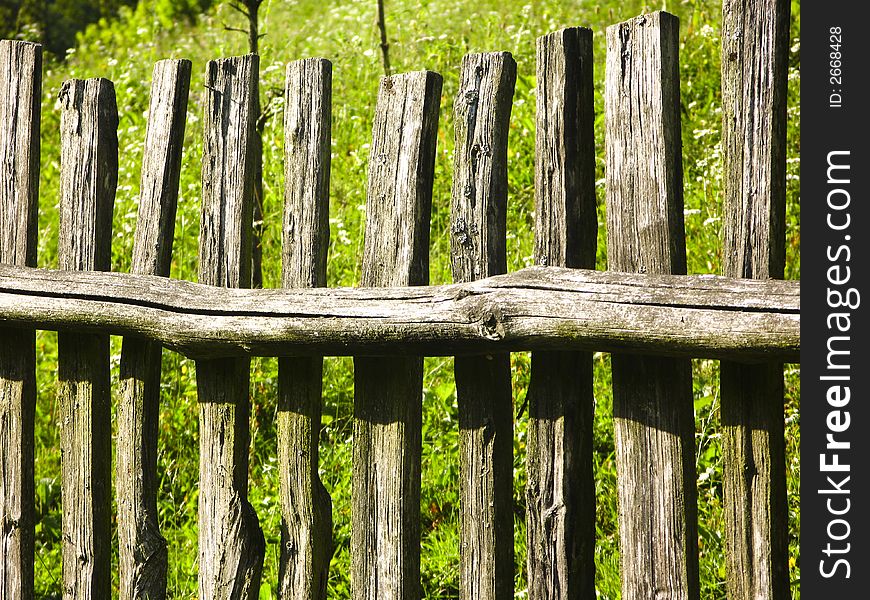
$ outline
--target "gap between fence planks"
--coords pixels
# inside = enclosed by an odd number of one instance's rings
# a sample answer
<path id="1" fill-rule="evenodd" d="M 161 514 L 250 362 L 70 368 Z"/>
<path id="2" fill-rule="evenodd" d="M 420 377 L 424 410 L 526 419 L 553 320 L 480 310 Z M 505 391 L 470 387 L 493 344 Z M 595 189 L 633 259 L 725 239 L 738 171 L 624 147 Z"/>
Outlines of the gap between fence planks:
<path id="1" fill-rule="evenodd" d="M 686 273 L 686 255 L 684 234 L 679 99 L 678 18 L 665 12 L 655 12 L 607 28 L 605 111 L 607 168 L 608 268 L 649 273 Z M 666 590 L 668 598 L 692 600 L 699 597 L 696 480 L 694 460 L 694 421 L 690 360 L 616 354 L 612 355 L 614 428 L 617 466 L 622 594 L 624 598 L 654 598 Z"/>
<path id="2" fill-rule="evenodd" d="M 722 5 L 722 83 L 724 228 L 723 273 L 732 277 L 783 278 L 785 262 L 785 234 L 786 114 L 790 3 L 786 0 L 760 0 L 751 4 L 727 0 Z M 783 371 L 780 364 L 746 366 L 725 361 L 721 365 L 721 417 L 723 429 L 723 475 L 727 574 L 726 583 L 729 598 L 744 600 L 764 598 L 775 600 L 790 598 L 788 559 L 788 510 L 786 480 Z"/>
<path id="3" fill-rule="evenodd" d="M 280 599 L 296 599 L 325 600 L 328 571 L 332 549 L 332 509 L 331 498 L 320 480 L 318 467 L 323 357 L 313 356 L 297 358 L 283 357 L 279 359 L 279 393 L 277 421 L 278 458 L 282 508 L 281 550 L 278 595 Z M 287 65 L 285 97 L 285 195 L 282 260 L 283 287 L 325 287 L 329 230 L 328 218 L 331 144 L 331 113 L 332 65 L 328 60 L 315 58 L 293 62 Z"/>
<path id="4" fill-rule="evenodd" d="M 389 357 L 354 357 L 353 482 L 352 486 L 351 589 L 353 599 L 414 600 L 420 597 L 420 508 L 423 357 L 413 355 Z M 363 286 L 427 285 L 429 267 L 429 234 L 438 118 L 442 79 L 436 72 L 423 71 L 381 78 L 374 119 L 368 176 L 365 237 L 361 280 Z"/>
<path id="5" fill-rule="evenodd" d="M 595 493 L 592 459 L 593 389 L 592 355 L 588 352 L 539 352 L 532 352 L 530 381 L 526 398 L 529 410 L 527 465 L 527 515 L 528 593 L 530 600 L 594 599 Z M 537 112 L 535 178 L 535 264 L 594 269 L 597 245 L 593 95 L 592 30 L 571 27 L 537 39 Z"/>
<path id="6" fill-rule="evenodd" d="M 250 362 L 249 358 L 226 358 L 214 360 L 198 360 L 196 364 L 199 411 L 200 462 L 199 509 L 199 586 L 201 600 L 233 599 L 246 600 L 258 597 L 265 550 L 265 540 L 254 509 L 247 501 L 250 403 L 249 394 Z M 253 97 L 258 78 L 258 55 L 247 55 L 208 62 L 206 73 L 204 141 L 202 168 L 203 192 L 200 226 L 199 282 L 218 287 L 249 288 L 251 283 L 251 259 L 254 161 L 251 152 L 255 118 Z"/>
<path id="7" fill-rule="evenodd" d="M 460 435 L 460 597 L 469 600 L 497 600 L 513 598 L 513 417 L 510 360 L 510 354 L 501 353 L 455 358 L 454 365 Z M 458 94 L 454 102 L 455 152 L 451 210 L 451 265 L 454 282 L 466 282 L 506 272 L 507 150 L 510 115 L 516 78 L 516 63 L 509 52 L 466 55 L 462 61 Z"/>
<path id="8" fill-rule="evenodd" d="M 0 265 L 0 319 L 9 324 L 28 324 L 44 329 L 104 330 L 110 333 L 144 335 L 190 357 L 394 354 L 413 353 L 429 356 L 523 350 L 581 349 L 743 360 L 800 362 L 800 283 L 796 281 L 740 280 L 706 275 L 692 276 L 651 275 L 535 267 L 470 283 L 426 287 L 254 290 L 220 289 L 179 280 L 118 273 L 75 273 Z"/>
<path id="9" fill-rule="evenodd" d="M 109 598 L 111 591 L 111 441 L 112 437 L 108 333 L 62 332 L 58 336 L 58 360 L 62 485 L 63 588 L 65 596 L 75 598 Z M 59 213 L 58 263 L 61 269 L 108 271 L 110 267 L 113 212 L 118 170 L 117 110 L 113 83 L 106 79 L 66 80 L 60 91 L 61 115 L 61 183 Z"/>
<path id="10" fill-rule="evenodd" d="M 126 599 L 158 600 L 166 597 L 167 557 L 167 542 L 160 533 L 157 512 L 157 494 L 159 483 L 157 465 L 161 362 L 161 344 L 139 337 L 124 338 L 119 369 L 117 463 L 116 477 L 118 516 L 120 596 Z M 154 65 L 144 151 L 138 216 L 134 240 L 131 272 L 169 277 L 191 68 L 191 62 L 186 60 L 163 60 Z"/>
<path id="11" fill-rule="evenodd" d="M 35 367 L 35 333 L 32 327 L 0 329 L 0 600 L 29 600 L 33 598 L 34 572 L 34 427 L 36 396 Z M 36 266 L 36 251 L 40 146 L 40 107 L 42 76 L 42 46 L 26 42 L 1 40 L 0 45 L 0 264 Z"/>

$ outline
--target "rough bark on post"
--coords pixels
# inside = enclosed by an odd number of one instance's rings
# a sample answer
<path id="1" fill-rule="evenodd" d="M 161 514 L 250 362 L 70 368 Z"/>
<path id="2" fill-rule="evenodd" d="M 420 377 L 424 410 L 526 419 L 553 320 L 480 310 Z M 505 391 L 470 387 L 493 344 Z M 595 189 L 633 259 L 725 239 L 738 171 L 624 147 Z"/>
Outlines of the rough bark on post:
<path id="1" fill-rule="evenodd" d="M 595 494 L 592 466 L 592 425 L 594 401 L 592 386 L 592 355 L 588 352 L 533 352 L 531 359 L 531 374 L 527 398 L 529 407 L 527 509 L 528 591 L 531 600 L 566 600 L 570 598 L 594 598 Z M 597 243 L 594 141 L 592 31 L 584 28 L 567 28 L 537 39 L 537 114 L 535 179 L 535 264 L 594 269 Z"/>
<path id="2" fill-rule="evenodd" d="M 454 364 L 460 431 L 460 598 L 489 600 L 513 598 L 513 426 L 510 354 L 456 357 Z M 510 114 L 516 78 L 516 63 L 508 52 L 466 55 L 462 62 L 458 95 L 454 103 L 455 157 L 451 213 L 451 263 L 454 282 L 466 282 L 506 272 L 507 150 Z"/>
<path id="3" fill-rule="evenodd" d="M 265 550 L 265 541 L 254 510 L 247 500 L 250 401 L 249 396 L 250 359 L 197 360 L 197 383 L 200 415 L 199 560 L 199 586 L 201 599 L 252 599 L 258 596 Z M 199 279 L 201 283 L 221 287 L 250 287 L 254 160 L 252 156 L 252 140 L 255 134 L 254 94 L 257 83 L 259 59 L 256 55 L 209 61 L 206 72 L 203 166 L 202 171 L 203 193 L 200 230 Z"/>
<path id="4" fill-rule="evenodd" d="M 422 357 L 417 356 L 355 357 L 351 563 L 353 599 L 415 600 L 420 597 L 420 511 L 422 408 Z M 362 285 L 368 287 L 423 285 L 428 283 L 429 233 L 438 117 L 442 78 L 435 72 L 416 72 L 382 78 L 375 113 L 369 163 Z"/>
<path id="5" fill-rule="evenodd" d="M 60 332 L 58 336 L 58 359 L 62 484 L 63 596 L 71 598 L 108 598 L 111 593 L 111 414 L 109 359 L 109 338 L 108 334 Z M 113 207 L 118 175 L 117 111 L 113 83 L 105 79 L 65 80 L 61 89 L 61 181 L 59 215 L 58 261 L 60 269 L 106 271 L 110 270 Z"/>
<path id="6" fill-rule="evenodd" d="M 117 495 L 119 542 L 120 598 L 157 600 L 166 596 L 167 551 L 166 541 L 160 533 L 157 517 L 157 448 L 161 363 L 161 345 L 143 338 L 125 337 L 120 361 L 117 458 Z M 191 67 L 189 60 L 163 60 L 154 66 L 143 161 L 139 208 L 131 268 L 132 273 L 169 276 Z"/>
<path id="7" fill-rule="evenodd" d="M 731 277 L 782 278 L 784 274 L 785 238 L 786 111 L 790 4 L 787 0 L 724 1 L 722 9 L 722 80 L 724 185 L 723 230 L 723 274 Z M 786 487 L 782 364 L 747 365 L 725 361 L 721 362 L 721 386 L 727 565 L 726 585 L 730 599 L 768 598 L 775 600 L 790 597 L 788 566 L 788 511 Z"/>
<path id="8" fill-rule="evenodd" d="M 0 328 L 0 600 L 32 599 L 34 591 L 34 426 L 36 398 L 35 369 L 35 333 L 33 327 L 13 328 Z M 42 75 L 42 46 L 28 42 L 1 40 L 0 45 L 0 263 L 33 267 L 36 263 L 36 249 L 40 145 L 40 110 Z"/>
<path id="9" fill-rule="evenodd" d="M 318 471 L 319 442 L 322 402 L 322 357 L 290 358 L 279 358 L 278 454 L 283 520 L 278 597 L 282 599 L 307 598 L 313 600 L 325 600 L 328 571 L 332 549 L 332 530 L 331 499 L 320 479 Z M 285 94 L 285 196 L 282 262 L 284 287 L 325 287 L 329 230 L 328 216 L 331 144 L 331 85 L 332 65 L 328 60 L 317 58 L 292 62 L 287 67 Z"/>
<path id="10" fill-rule="evenodd" d="M 608 28 L 605 101 L 607 177 L 608 267 L 613 270 L 648 273 L 686 273 L 686 261 L 683 213 L 678 55 L 678 18 L 659 11 Z M 670 598 L 698 598 L 698 581 L 696 481 L 694 462 L 694 424 L 690 360 L 612 355 L 614 419 L 618 480 L 619 516 L 623 598 L 651 598 L 665 592 Z"/>

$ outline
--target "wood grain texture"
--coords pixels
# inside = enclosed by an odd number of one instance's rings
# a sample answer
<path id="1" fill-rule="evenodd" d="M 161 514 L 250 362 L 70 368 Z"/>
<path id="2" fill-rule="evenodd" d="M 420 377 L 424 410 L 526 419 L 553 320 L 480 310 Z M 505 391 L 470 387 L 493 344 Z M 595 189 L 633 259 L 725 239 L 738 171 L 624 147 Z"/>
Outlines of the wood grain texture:
<path id="1" fill-rule="evenodd" d="M 361 286 L 372 287 L 427 285 L 429 280 L 429 233 L 437 124 L 442 80 L 438 73 L 422 71 L 382 78 L 374 120 L 369 162 L 365 237 L 361 279 Z"/>
<path id="2" fill-rule="evenodd" d="M 207 64 L 205 88 L 204 141 L 202 171 L 202 199 L 199 248 L 199 282 L 218 287 L 249 288 L 251 284 L 251 243 L 253 163 L 251 158 L 255 116 L 252 99 L 258 76 L 259 58 L 256 54 L 211 61 Z"/>
<path id="3" fill-rule="evenodd" d="M 0 600 L 33 599 L 34 590 L 34 425 L 36 398 L 35 369 L 35 336 L 32 328 L 16 329 L 1 328 L 0 333 Z M 0 45 L 0 264 L 35 266 L 36 252 L 40 143 L 40 107 L 42 76 L 42 46 L 27 42 L 1 40 Z"/>
<path id="4" fill-rule="evenodd" d="M 783 397 L 784 393 L 782 364 L 750 365 L 724 361 L 721 365 L 721 420 L 723 429 L 724 497 L 727 572 L 726 581 L 729 598 L 762 598 L 775 599 L 791 597 L 788 563 L 788 513 L 785 468 Z"/>
<path id="5" fill-rule="evenodd" d="M 65 598 L 108 598 L 111 592 L 111 438 L 112 434 L 108 334 L 60 332 L 58 336 L 58 359 L 62 484 L 63 592 Z M 117 111 L 113 84 L 106 79 L 66 80 L 60 91 L 61 115 L 61 182 L 59 216 L 58 262 L 62 269 L 108 271 L 110 267 L 113 207 L 118 173 Z"/>
<path id="6" fill-rule="evenodd" d="M 611 269 L 648 273 L 686 273 L 683 215 L 680 121 L 679 117 L 678 18 L 659 11 L 608 28 L 605 93 L 607 177 L 608 264 Z M 699 597 L 696 480 L 694 461 L 694 423 L 690 361 L 616 354 L 612 355 L 614 420 L 617 466 L 623 598 L 695 598 Z"/>
<path id="7" fill-rule="evenodd" d="M 722 6 L 723 190 L 723 275 L 763 279 L 783 277 L 785 257 L 786 169 L 786 120 L 790 3 L 783 0 L 726 0 Z M 790 597 L 788 565 L 788 510 L 786 486 L 782 367 L 777 365 L 751 366 L 722 361 L 721 380 L 727 567 L 726 585 L 730 599 L 781 599 Z"/>
<path id="8" fill-rule="evenodd" d="M 322 404 L 322 356 L 297 358 L 284 357 L 279 360 L 279 400 L 277 420 L 278 456 L 282 506 L 282 539 L 278 595 L 283 599 L 325 600 L 329 565 L 332 552 L 332 503 L 318 473 L 319 444 Z M 325 287 L 329 228 L 328 215 L 331 142 L 331 62 L 316 58 L 293 62 L 287 65 L 285 96 L 285 196 L 282 261 L 284 287 Z"/>
<path id="9" fill-rule="evenodd" d="M 531 376 L 526 398 L 529 408 L 526 505 L 527 509 L 528 594 L 531 600 L 594 598 L 595 492 L 592 464 L 592 423 L 594 402 L 592 383 L 592 355 L 587 352 L 533 352 L 531 359 Z M 535 264 L 594 268 L 597 243 L 597 221 L 595 187 L 592 32 L 588 29 L 570 27 L 537 39 L 537 113 L 535 178 Z"/>
<path id="10" fill-rule="evenodd" d="M 422 409 L 422 356 L 398 357 L 355 357 L 351 561 L 352 597 L 357 600 L 376 598 L 414 600 L 420 597 L 420 508 Z M 441 76 L 432 72 L 416 72 L 382 78 L 379 90 L 370 155 L 366 212 L 367 216 L 361 283 L 366 287 L 424 285 L 428 282 L 428 246 Z"/>
<path id="11" fill-rule="evenodd" d="M 265 541 L 254 510 L 247 500 L 250 402 L 249 395 L 250 360 L 244 359 L 197 360 L 196 364 L 199 408 L 200 463 L 199 508 L 199 590 L 201 599 L 253 599 L 258 597 L 265 550 Z M 200 229 L 199 282 L 219 287 L 246 288 L 251 285 L 251 243 L 254 165 L 252 158 L 252 141 L 256 116 L 253 100 L 258 79 L 258 56 L 247 55 L 208 62 L 206 71 L 203 166 L 202 170 L 203 192 Z"/>
<path id="12" fill-rule="evenodd" d="M 284 167 L 285 176 L 283 225 L 282 282 L 284 287 L 325 287 L 327 258 L 329 242 L 329 194 L 331 151 L 331 135 L 332 65 L 327 59 L 313 58 L 288 63 L 286 74 L 284 121 L 285 142 L 284 147 L 285 156 Z"/>
<path id="13" fill-rule="evenodd" d="M 167 544 L 159 530 L 157 510 L 157 492 L 159 484 L 157 469 L 157 448 L 161 362 L 161 346 L 144 338 L 128 337 L 123 340 L 118 391 L 116 484 L 118 515 L 120 598 L 158 600 L 166 597 Z M 168 277 L 170 266 L 191 68 L 189 60 L 163 60 L 154 65 L 140 188 L 139 210 L 133 248 L 131 272 Z"/>
<path id="14" fill-rule="evenodd" d="M 786 115 L 790 4 L 783 0 L 724 0 L 722 8 L 722 102 L 723 196 L 723 274 L 733 277 L 761 278 L 783 278 L 785 257 Z"/>
<path id="15" fill-rule="evenodd" d="M 432 355 L 475 354 L 522 350 L 594 350 L 761 361 L 800 361 L 800 283 L 796 281 L 738 280 L 708 275 L 680 276 L 600 272 L 539 266 L 466 284 L 420 287 L 240 290 L 218 288 L 145 275 L 76 273 L 0 265 L 0 320 L 7 324 L 28 324 L 44 329 L 67 329 L 147 336 L 191 357 L 415 354 Z"/>
<path id="16" fill-rule="evenodd" d="M 31 266 L 36 265 L 37 213 L 37 200 L 39 185 L 40 131 L 40 103 L 42 87 L 42 45 L 22 41 L 0 40 L 0 242 L 0 263 Z"/>
<path id="17" fill-rule="evenodd" d="M 590 269 L 595 269 L 598 230 L 595 189 L 594 103 L 592 31 L 585 28 L 568 28 L 538 38 L 536 44 L 537 62 L 535 196 L 535 264 Z"/>
<path id="18" fill-rule="evenodd" d="M 513 412 L 509 353 L 456 358 L 454 364 L 460 431 L 460 598 L 491 600 L 513 598 Z M 516 77 L 516 63 L 509 53 L 466 54 L 462 62 L 458 93 L 454 105 L 455 146 L 454 173 L 451 209 L 451 263 L 454 282 L 465 282 L 506 272 L 507 149 L 510 114 Z"/>
<path id="19" fill-rule="evenodd" d="M 177 60 L 163 60 L 156 63 L 153 70 L 150 101 L 143 159 L 137 227 L 135 232 L 131 272 L 141 274 L 169 276 L 183 144 L 192 63 L 188 60 Z"/>
<path id="20" fill-rule="evenodd" d="M 451 264 L 454 282 L 467 282 L 507 272 L 505 239 L 507 196 L 507 142 L 514 89 L 516 80 L 516 63 L 509 52 L 467 54 L 462 61 L 458 94 L 454 103 L 455 149 L 451 215 Z"/>
<path id="21" fill-rule="evenodd" d="M 616 270 L 640 273 L 686 274 L 686 253 L 683 233 L 671 236 L 671 232 L 684 232 L 679 96 L 678 48 L 678 21 L 669 13 L 652 13 L 607 28 L 607 47 L 605 97 L 607 218 L 608 238 L 608 267 Z M 619 202 L 618 210 L 610 210 L 611 202 Z"/>

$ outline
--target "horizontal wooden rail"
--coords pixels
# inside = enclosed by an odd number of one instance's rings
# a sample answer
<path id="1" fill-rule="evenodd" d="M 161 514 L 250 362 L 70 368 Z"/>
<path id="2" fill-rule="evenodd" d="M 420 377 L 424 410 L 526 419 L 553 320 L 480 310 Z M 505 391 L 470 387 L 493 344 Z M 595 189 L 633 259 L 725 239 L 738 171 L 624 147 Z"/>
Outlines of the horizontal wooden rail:
<path id="1" fill-rule="evenodd" d="M 743 280 L 707 275 L 683 276 L 602 272 L 554 267 L 536 267 L 463 284 L 391 288 L 229 289 L 146 275 L 97 272 L 73 272 L 0 265 L 0 324 L 25 324 L 46 329 L 100 330 L 115 334 L 146 336 L 190 357 L 401 354 L 448 355 L 514 350 L 585 349 L 742 360 L 800 362 L 800 283 L 796 281 Z"/>

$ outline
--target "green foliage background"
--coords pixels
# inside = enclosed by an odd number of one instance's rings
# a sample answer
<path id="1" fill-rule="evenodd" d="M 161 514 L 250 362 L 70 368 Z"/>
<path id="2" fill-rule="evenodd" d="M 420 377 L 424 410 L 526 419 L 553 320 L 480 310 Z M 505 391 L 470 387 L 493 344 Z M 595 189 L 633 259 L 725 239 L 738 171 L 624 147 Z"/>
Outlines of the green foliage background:
<path id="1" fill-rule="evenodd" d="M 681 78 L 685 203 L 689 273 L 717 273 L 720 264 L 721 184 L 719 57 L 720 4 L 715 0 L 686 0 L 669 2 L 544 0 L 524 5 L 496 0 L 387 0 L 387 26 L 393 71 L 432 69 L 444 75 L 432 216 L 430 281 L 434 284 L 449 282 L 449 212 L 453 143 L 452 110 L 461 58 L 467 52 L 507 50 L 517 59 L 518 71 L 509 150 L 508 264 L 511 271 L 532 264 L 535 73 L 534 38 L 563 27 L 582 25 L 594 29 L 599 221 L 598 269 L 606 268 L 602 93 L 605 27 L 650 10 L 666 9 L 681 17 Z M 116 1 L 119 18 L 96 22 L 79 35 L 65 62 L 48 61 L 44 84 L 38 265 L 56 267 L 59 150 L 57 93 L 64 78 L 103 76 L 114 80 L 119 108 L 120 171 L 114 218 L 113 271 L 129 270 L 152 64 L 163 58 L 190 58 L 194 63 L 171 277 L 195 281 L 200 189 L 202 74 L 209 59 L 246 52 L 245 36 L 225 31 L 225 25 L 244 26 L 241 15 L 220 4 L 191 21 L 185 18 L 210 4 L 207 0 L 141 1 L 134 9 Z M 333 140 L 328 285 L 358 285 L 365 213 L 365 179 L 372 117 L 381 69 L 375 2 L 267 0 L 261 9 L 261 99 L 274 113 L 264 131 L 264 287 L 279 286 L 283 171 L 282 90 L 286 62 L 320 55 L 333 61 Z M 458 585 L 458 418 L 450 358 L 425 359 L 422 503 L 423 587 L 426 598 L 456 598 Z M 196 526 L 198 447 L 194 362 L 164 351 L 159 465 L 161 526 L 169 542 L 170 598 L 197 597 Z M 56 333 L 40 332 L 37 337 L 39 394 L 37 412 L 37 580 L 40 598 L 60 598 L 60 472 L 56 398 Z M 350 358 L 327 358 L 324 373 L 324 410 L 320 460 L 322 478 L 333 499 L 335 552 L 328 584 L 330 597 L 349 598 L 350 478 L 353 382 Z M 724 598 L 724 553 L 717 361 L 693 361 L 698 473 L 702 598 Z M 277 365 L 274 359 L 252 361 L 252 398 L 250 499 L 258 513 L 268 544 L 261 598 L 273 598 L 277 572 L 280 515 L 275 432 Z M 601 598 L 619 598 L 619 563 L 609 355 L 596 353 L 594 453 L 597 499 L 596 582 Z M 789 72 L 787 278 L 800 277 L 799 156 L 800 2 L 792 2 L 792 35 Z M 512 354 L 515 418 L 516 596 L 525 597 L 525 449 L 527 414 L 522 409 L 529 376 L 529 354 Z M 786 414 L 790 540 L 790 572 L 795 597 L 799 597 L 799 365 L 786 365 Z M 113 377 L 117 377 L 121 340 L 113 338 Z"/>
<path id="2" fill-rule="evenodd" d="M 117 17 L 122 7 L 136 7 L 140 0 L 0 0 L 0 37 L 42 42 L 46 51 L 56 56 L 63 57 L 68 49 L 75 45 L 77 34 L 97 22 L 101 28 L 110 27 L 109 22 Z M 160 17 L 168 25 L 177 19 L 183 18 L 191 22 L 201 13 L 213 4 L 214 0 L 157 0 L 148 2 L 149 10 Z"/>

